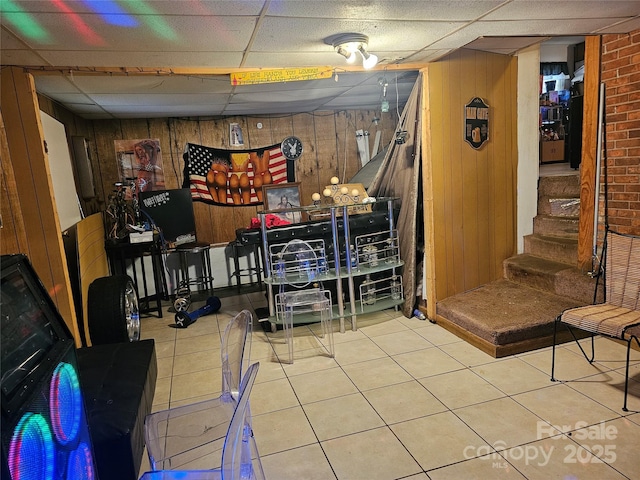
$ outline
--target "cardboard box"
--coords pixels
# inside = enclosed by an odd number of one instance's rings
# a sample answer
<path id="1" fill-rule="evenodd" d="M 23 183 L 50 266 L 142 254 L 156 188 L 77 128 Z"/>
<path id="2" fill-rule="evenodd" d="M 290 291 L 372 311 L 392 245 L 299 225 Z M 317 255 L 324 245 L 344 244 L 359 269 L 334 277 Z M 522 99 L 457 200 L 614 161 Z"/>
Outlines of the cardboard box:
<path id="1" fill-rule="evenodd" d="M 556 141 L 546 141 L 540 142 L 540 162 L 543 163 L 549 162 L 564 161 L 565 145 L 565 140 L 558 140 Z"/>

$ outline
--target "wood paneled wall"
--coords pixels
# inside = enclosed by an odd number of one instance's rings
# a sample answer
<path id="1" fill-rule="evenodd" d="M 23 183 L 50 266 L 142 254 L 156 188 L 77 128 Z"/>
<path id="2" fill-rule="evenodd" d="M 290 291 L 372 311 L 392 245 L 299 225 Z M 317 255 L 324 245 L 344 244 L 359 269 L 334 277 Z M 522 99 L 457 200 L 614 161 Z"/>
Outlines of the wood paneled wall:
<path id="1" fill-rule="evenodd" d="M 76 344 L 80 346 L 75 311 L 70 286 L 69 276 L 52 185 L 48 159 L 44 143 L 33 77 L 17 67 L 6 67 L 1 70 L 1 95 L 3 134 L 0 138 L 2 145 L 2 213 L 3 221 L 1 249 L 3 254 L 23 253 L 27 255 L 39 277 L 76 340 Z"/>
<path id="2" fill-rule="evenodd" d="M 463 49 L 437 62 L 430 64 L 427 69 L 428 107 L 424 111 L 431 129 L 426 133 L 424 159 L 431 162 L 429 173 L 430 185 L 425 186 L 425 197 L 430 203 L 425 205 L 425 218 L 426 238 L 432 238 L 431 253 L 427 251 L 434 278 L 428 279 L 430 294 L 428 301 L 430 305 L 449 296 L 469 290 L 502 277 L 502 261 L 516 252 L 517 102 L 517 60 L 513 57 Z M 489 120 L 489 141 L 478 151 L 464 141 L 464 106 L 474 97 L 482 97 L 490 107 Z"/>
<path id="3" fill-rule="evenodd" d="M 350 111 L 305 113 L 286 115 L 240 116 L 209 118 L 176 118 L 86 121 L 72 117 L 45 98 L 41 98 L 41 108 L 68 126 L 68 135 L 83 135 L 89 140 L 91 161 L 96 182 L 97 198 L 85 205 L 85 213 L 90 214 L 103 209 L 115 182 L 119 181 L 113 140 L 145 138 L 156 138 L 160 140 L 166 189 L 182 188 L 184 163 L 182 156 L 185 146 L 189 142 L 217 148 L 229 148 L 229 123 L 237 123 L 242 127 L 245 148 L 257 148 L 280 143 L 286 136 L 295 135 L 304 143 L 304 153 L 296 162 L 296 181 L 301 183 L 303 203 L 310 204 L 312 192 L 321 192 L 332 176 L 348 180 L 360 169 L 360 162 L 356 141 L 356 130 L 362 129 L 370 133 L 369 141 L 372 147 L 377 130 L 381 131 L 381 148 L 393 138 L 397 120 L 394 112 L 380 114 L 375 111 Z M 198 240 L 214 244 L 228 242 L 235 238 L 235 230 L 249 225 L 251 220 L 262 207 L 234 207 L 216 206 L 196 201 L 194 207 Z M 377 126 L 373 121 L 376 116 L 381 118 Z"/>

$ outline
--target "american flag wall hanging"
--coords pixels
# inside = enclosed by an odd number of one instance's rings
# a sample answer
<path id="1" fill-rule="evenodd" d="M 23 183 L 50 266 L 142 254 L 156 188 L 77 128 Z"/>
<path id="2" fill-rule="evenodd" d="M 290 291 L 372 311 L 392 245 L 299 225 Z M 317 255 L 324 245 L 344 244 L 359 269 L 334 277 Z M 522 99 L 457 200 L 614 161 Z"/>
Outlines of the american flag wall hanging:
<path id="1" fill-rule="evenodd" d="M 192 199 L 220 205 L 237 206 L 255 205 L 262 203 L 262 186 L 287 182 L 287 169 L 286 160 L 281 151 L 280 145 L 248 150 L 230 150 L 214 148 L 188 143 L 184 155 L 185 167 L 183 188 L 190 188 Z"/>

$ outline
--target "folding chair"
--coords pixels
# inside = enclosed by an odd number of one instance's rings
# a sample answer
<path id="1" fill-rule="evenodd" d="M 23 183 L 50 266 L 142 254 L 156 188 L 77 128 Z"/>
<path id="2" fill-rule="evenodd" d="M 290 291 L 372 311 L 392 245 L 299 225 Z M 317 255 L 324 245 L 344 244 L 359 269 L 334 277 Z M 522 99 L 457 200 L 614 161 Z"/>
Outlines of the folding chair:
<path id="1" fill-rule="evenodd" d="M 560 314 L 554 323 L 554 331 L 552 357 L 551 380 L 554 381 L 556 334 L 558 322 L 564 324 L 571 334 L 585 357 L 592 364 L 595 356 L 594 343 L 594 335 L 599 335 L 627 342 L 624 402 L 622 411 L 628 411 L 627 404 L 630 352 L 632 340 L 640 347 L 640 237 L 607 230 L 605 238 L 602 261 L 604 265 L 603 279 L 604 291 L 604 303 L 569 309 Z M 572 326 L 591 333 L 591 354 L 590 359 L 573 332 Z"/>

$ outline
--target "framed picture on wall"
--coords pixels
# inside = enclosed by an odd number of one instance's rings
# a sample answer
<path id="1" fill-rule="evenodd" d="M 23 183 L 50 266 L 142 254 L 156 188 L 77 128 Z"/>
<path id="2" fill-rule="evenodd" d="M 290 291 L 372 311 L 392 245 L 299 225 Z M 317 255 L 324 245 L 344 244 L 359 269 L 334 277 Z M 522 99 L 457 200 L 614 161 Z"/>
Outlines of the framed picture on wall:
<path id="1" fill-rule="evenodd" d="M 301 206 L 301 198 L 300 183 L 297 182 L 293 183 L 282 183 L 274 185 L 266 185 L 262 187 L 263 191 L 263 198 L 265 210 L 270 210 L 274 214 L 291 223 L 298 223 L 302 221 L 302 212 L 298 211 L 284 211 L 279 214 L 278 210 L 294 209 Z"/>

